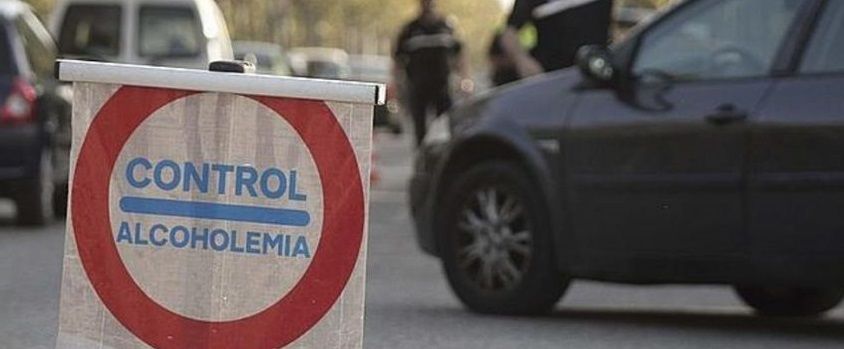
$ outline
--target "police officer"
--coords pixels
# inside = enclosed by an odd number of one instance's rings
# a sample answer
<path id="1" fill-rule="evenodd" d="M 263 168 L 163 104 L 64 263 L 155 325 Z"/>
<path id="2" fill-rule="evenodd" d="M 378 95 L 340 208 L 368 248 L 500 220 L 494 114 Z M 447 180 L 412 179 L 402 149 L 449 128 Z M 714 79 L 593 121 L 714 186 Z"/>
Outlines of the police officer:
<path id="1" fill-rule="evenodd" d="M 456 70 L 461 77 L 459 88 L 466 93 L 471 93 L 473 85 L 466 72 L 466 66 L 461 43 L 456 37 L 452 26 L 435 8 L 435 0 L 420 0 L 421 10 L 419 16 L 406 25 L 401 31 L 395 47 L 394 57 L 397 74 L 403 73 L 406 79 L 407 103 L 414 122 L 417 146 L 425 137 L 429 110 L 433 109 L 437 116 L 444 112 L 452 106 L 452 100 L 450 84 L 452 73 Z"/>
<path id="2" fill-rule="evenodd" d="M 516 0 L 506 28 L 502 34 L 501 43 L 503 49 L 515 64 L 520 76 L 525 77 L 564 68 L 573 65 L 576 53 L 581 46 L 593 44 L 607 44 L 609 37 L 609 29 L 612 16 L 613 0 Z M 537 44 L 530 52 L 525 51 L 519 43 L 518 30 L 531 22 L 537 29 Z"/>

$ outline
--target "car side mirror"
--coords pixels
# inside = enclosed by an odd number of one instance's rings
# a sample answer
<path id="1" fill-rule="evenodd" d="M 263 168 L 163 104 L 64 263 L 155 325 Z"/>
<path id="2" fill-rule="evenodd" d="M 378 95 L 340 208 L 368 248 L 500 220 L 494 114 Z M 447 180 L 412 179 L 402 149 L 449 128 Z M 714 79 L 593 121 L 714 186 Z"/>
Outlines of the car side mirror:
<path id="1" fill-rule="evenodd" d="M 604 84 L 608 84 L 615 80 L 617 73 L 614 64 L 613 54 L 607 47 L 599 45 L 588 45 L 580 48 L 577 53 L 576 58 L 576 63 L 583 75 L 591 80 Z"/>

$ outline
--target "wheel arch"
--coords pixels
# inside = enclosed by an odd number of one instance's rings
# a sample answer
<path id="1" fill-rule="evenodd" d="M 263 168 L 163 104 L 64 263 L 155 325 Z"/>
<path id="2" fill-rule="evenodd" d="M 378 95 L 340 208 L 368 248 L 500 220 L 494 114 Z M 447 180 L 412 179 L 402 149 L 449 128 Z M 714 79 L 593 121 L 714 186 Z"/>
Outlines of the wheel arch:
<path id="1" fill-rule="evenodd" d="M 460 142 L 454 146 L 438 171 L 437 179 L 431 188 L 435 191 L 432 205 L 439 206 L 451 183 L 448 179 L 468 170 L 477 164 L 489 161 L 507 161 L 515 163 L 527 172 L 529 179 L 537 188 L 537 194 L 545 204 L 551 230 L 551 238 L 555 246 L 559 246 L 561 228 L 564 223 L 555 212 L 560 212 L 562 205 L 555 194 L 559 192 L 556 183 L 553 179 L 551 167 L 535 143 L 528 138 L 516 139 L 497 133 L 479 134 Z M 440 216 L 432 213 L 431 218 L 432 222 L 431 227 L 435 236 L 439 236 Z M 439 238 L 434 238 L 435 252 L 439 255 L 440 251 Z M 555 260 L 560 264 L 561 260 L 555 252 Z"/>

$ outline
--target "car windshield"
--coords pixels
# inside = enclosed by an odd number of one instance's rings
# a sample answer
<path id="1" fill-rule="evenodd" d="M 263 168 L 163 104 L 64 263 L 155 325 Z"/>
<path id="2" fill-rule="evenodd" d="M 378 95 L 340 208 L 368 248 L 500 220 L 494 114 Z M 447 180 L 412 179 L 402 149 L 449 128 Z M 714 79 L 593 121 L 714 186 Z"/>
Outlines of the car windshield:
<path id="1" fill-rule="evenodd" d="M 189 8 L 181 8 L 158 6 L 141 7 L 139 18 L 139 52 L 142 57 L 189 57 L 198 55 L 200 51 L 200 41 L 199 24 L 193 11 Z"/>
<path id="2" fill-rule="evenodd" d="M 11 75 L 12 71 L 12 57 L 10 49 L 8 43 L 6 30 L 2 22 L 0 22 L 0 75 Z"/>
<path id="3" fill-rule="evenodd" d="M 90 56 L 97 59 L 101 59 L 105 56 L 118 56 L 120 49 L 120 39 L 121 7 L 117 5 L 73 5 L 68 8 L 61 30 L 59 38 L 59 51 L 64 55 L 73 55 Z"/>

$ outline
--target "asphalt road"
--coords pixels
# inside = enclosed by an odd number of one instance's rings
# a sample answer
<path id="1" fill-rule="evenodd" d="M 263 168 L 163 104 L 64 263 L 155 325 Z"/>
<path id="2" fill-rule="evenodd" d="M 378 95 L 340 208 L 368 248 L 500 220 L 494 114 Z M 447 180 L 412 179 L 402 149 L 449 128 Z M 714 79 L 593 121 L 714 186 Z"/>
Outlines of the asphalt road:
<path id="1" fill-rule="evenodd" d="M 438 261 L 422 254 L 416 247 L 406 203 L 405 184 L 410 171 L 411 153 L 408 139 L 382 134 L 376 140 L 379 179 L 372 192 L 370 252 L 368 268 L 365 348 L 724 348 L 844 348 L 844 309 L 840 308 L 826 318 L 818 320 L 765 319 L 754 317 L 726 287 L 635 287 L 576 282 L 553 314 L 539 318 L 519 318 L 480 316 L 465 311 L 452 295 L 445 282 Z M 12 207 L 4 202 L 0 206 L 0 348 L 53 348 L 56 334 L 64 225 L 60 224 L 37 230 L 20 229 L 11 224 Z"/>

